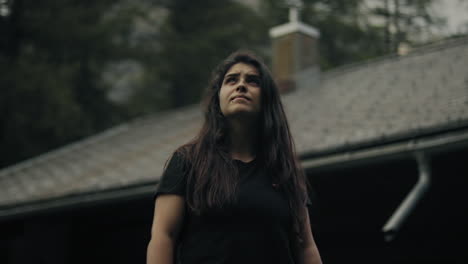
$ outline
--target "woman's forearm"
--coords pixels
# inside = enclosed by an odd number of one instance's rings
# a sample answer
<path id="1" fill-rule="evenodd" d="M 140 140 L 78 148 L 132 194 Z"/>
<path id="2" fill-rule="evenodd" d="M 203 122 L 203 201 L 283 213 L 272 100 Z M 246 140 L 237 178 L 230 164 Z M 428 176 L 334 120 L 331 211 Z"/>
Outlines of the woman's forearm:
<path id="1" fill-rule="evenodd" d="M 152 238 L 149 243 L 147 249 L 147 264 L 174 264 L 174 241 L 168 236 L 163 235 L 156 237 Z"/>
<path id="2" fill-rule="evenodd" d="M 314 242 L 314 244 L 304 249 L 304 253 L 303 255 L 304 259 L 302 263 L 307 264 L 322 264 L 320 254 L 315 244 Z"/>

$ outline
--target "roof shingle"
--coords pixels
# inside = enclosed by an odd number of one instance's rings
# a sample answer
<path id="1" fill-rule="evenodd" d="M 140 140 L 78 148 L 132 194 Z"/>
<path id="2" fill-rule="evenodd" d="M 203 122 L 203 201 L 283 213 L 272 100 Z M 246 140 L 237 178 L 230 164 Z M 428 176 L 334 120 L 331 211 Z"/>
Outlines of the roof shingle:
<path id="1" fill-rule="evenodd" d="M 404 57 L 393 56 L 364 64 L 346 67 L 322 74 L 321 86 L 316 86 L 316 76 L 312 76 L 309 84 L 283 97 L 298 153 L 315 152 L 366 142 L 380 143 L 393 138 L 416 137 L 428 132 L 460 127 L 468 125 L 468 38 L 420 49 Z M 26 203 L 76 195 L 156 181 L 160 176 L 166 160 L 177 147 L 191 139 L 197 133 L 202 121 L 202 116 L 197 106 L 190 106 L 137 120 L 111 129 L 103 133 L 18 164 L 0 171 L 0 209 Z"/>

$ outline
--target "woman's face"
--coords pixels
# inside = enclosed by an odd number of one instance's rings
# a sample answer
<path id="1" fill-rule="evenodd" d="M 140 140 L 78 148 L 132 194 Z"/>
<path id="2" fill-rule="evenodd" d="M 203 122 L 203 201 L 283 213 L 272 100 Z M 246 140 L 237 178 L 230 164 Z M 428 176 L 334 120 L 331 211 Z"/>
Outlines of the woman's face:
<path id="1" fill-rule="evenodd" d="M 232 117 L 242 115 L 257 116 L 261 109 L 261 98 L 260 75 L 256 67 L 249 64 L 241 63 L 235 64 L 228 70 L 223 79 L 222 85 L 219 94 L 219 99 L 221 111 L 225 117 Z"/>

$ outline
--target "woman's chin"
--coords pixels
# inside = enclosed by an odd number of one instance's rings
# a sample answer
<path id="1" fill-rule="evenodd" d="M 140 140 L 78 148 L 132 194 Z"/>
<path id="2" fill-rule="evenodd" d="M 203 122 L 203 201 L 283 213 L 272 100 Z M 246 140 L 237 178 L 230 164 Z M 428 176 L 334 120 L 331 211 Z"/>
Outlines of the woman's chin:
<path id="1" fill-rule="evenodd" d="M 258 116 L 258 112 L 246 107 L 239 107 L 235 109 L 224 115 L 226 116 L 224 117 L 236 119 L 241 118 L 250 118 L 248 119 L 254 118 Z"/>

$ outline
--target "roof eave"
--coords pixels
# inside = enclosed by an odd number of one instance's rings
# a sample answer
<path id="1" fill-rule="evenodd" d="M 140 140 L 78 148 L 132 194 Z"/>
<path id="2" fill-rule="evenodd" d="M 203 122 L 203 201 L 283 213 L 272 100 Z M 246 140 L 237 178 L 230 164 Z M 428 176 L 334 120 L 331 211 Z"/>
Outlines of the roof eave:
<path id="1" fill-rule="evenodd" d="M 320 152 L 311 152 L 300 155 L 302 165 L 305 170 L 325 169 L 330 169 L 340 167 L 344 167 L 361 163 L 366 163 L 379 160 L 403 158 L 412 156 L 417 152 L 425 152 L 430 154 L 466 148 L 468 147 L 468 126 L 460 129 L 447 131 L 422 137 L 411 137 L 384 143 L 379 145 L 366 144 L 349 146 L 343 146 L 343 147 Z"/>
<path id="2" fill-rule="evenodd" d="M 84 193 L 44 200 L 35 201 L 12 205 L 0 206 L 0 222 L 24 217 L 35 214 L 49 213 L 71 208 L 75 209 L 78 208 L 90 207 L 105 204 L 126 200 L 132 200 L 145 197 L 150 197 L 154 194 L 157 181 L 153 181 L 136 185 L 128 186 L 122 188 L 118 188 L 95 192 Z"/>

